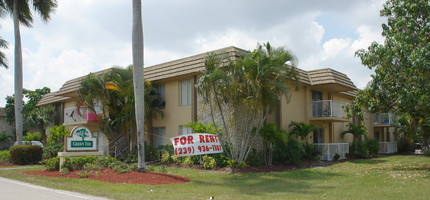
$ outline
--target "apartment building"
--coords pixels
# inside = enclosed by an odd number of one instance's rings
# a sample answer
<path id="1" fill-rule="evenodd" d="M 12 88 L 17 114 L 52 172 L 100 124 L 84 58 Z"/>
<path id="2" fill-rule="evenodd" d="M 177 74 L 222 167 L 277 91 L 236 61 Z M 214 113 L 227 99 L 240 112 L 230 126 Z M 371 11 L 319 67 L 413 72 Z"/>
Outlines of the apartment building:
<path id="1" fill-rule="evenodd" d="M 354 139 L 349 134 L 342 138 L 340 133 L 347 129 L 348 124 L 351 120 L 347 119 L 343 106 L 352 102 L 357 88 L 346 75 L 332 69 L 327 68 L 318 70 L 306 71 L 299 69 L 300 84 L 298 90 L 293 92 L 289 103 L 283 96 L 278 107 L 269 116 L 267 121 L 276 123 L 280 128 L 289 130 L 288 125 L 293 121 L 315 124 L 320 132 L 311 134 L 306 138 L 307 142 L 319 145 L 323 152 L 327 152 L 324 159 L 331 159 L 333 152 L 341 153 L 342 158 L 348 151 L 348 143 Z M 207 53 L 200 54 L 160 64 L 144 68 L 145 78 L 152 82 L 153 86 L 158 90 L 163 102 L 161 109 L 163 113 L 163 117 L 158 116 L 152 119 L 152 133 L 147 133 L 144 140 L 155 146 L 170 144 L 169 138 L 174 136 L 192 133 L 193 130 L 185 125 L 189 122 L 198 121 L 211 122 L 209 109 L 202 101 L 194 86 L 198 80 L 200 73 L 205 70 L 204 61 Z M 88 112 L 77 114 L 77 91 L 80 87 L 80 82 L 88 76 L 84 76 L 65 82 L 59 91 L 53 92 L 44 96 L 37 106 L 54 105 L 61 122 L 69 129 L 78 125 L 85 125 L 99 137 L 99 150 L 107 152 L 118 141 L 109 141 L 101 132 L 95 116 L 103 111 L 100 107 L 96 114 Z M 388 136 L 388 125 L 381 125 L 374 122 L 372 114 L 366 114 L 364 122 L 371 138 L 375 137 L 375 131 L 381 142 L 393 139 Z M 239 56 L 245 51 L 236 47 L 228 47 L 211 52 L 218 54 L 223 54 L 233 58 Z M 94 74 L 102 74 L 108 70 L 102 70 Z"/>

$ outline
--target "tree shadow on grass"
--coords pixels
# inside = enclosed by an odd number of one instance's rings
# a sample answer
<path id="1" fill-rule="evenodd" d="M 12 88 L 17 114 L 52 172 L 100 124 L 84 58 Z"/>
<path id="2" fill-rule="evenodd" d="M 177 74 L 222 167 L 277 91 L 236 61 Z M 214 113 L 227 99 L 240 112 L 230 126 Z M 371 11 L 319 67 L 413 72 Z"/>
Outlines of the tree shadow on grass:
<path id="1" fill-rule="evenodd" d="M 299 170 L 286 172 L 266 173 L 233 174 L 224 178 L 223 183 L 213 183 L 202 181 L 192 181 L 198 184 L 204 184 L 210 186 L 214 186 L 223 185 L 236 190 L 243 195 L 263 196 L 269 194 L 283 193 L 284 194 L 288 193 L 309 194 L 320 193 L 325 190 L 332 189 L 334 187 L 321 184 L 320 185 L 318 180 L 327 180 L 342 176 L 342 174 L 330 172 L 323 172 L 316 170 L 305 169 L 303 170 Z"/>

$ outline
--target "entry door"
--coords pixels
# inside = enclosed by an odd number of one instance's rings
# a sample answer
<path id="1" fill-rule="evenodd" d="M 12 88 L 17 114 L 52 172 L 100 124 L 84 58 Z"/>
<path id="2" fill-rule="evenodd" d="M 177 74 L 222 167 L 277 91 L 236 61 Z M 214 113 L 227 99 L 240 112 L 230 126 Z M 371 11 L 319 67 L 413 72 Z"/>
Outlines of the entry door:
<path id="1" fill-rule="evenodd" d="M 313 117 L 321 117 L 322 115 L 322 104 L 321 99 L 322 101 L 322 93 L 317 91 L 312 90 L 312 109 Z"/>

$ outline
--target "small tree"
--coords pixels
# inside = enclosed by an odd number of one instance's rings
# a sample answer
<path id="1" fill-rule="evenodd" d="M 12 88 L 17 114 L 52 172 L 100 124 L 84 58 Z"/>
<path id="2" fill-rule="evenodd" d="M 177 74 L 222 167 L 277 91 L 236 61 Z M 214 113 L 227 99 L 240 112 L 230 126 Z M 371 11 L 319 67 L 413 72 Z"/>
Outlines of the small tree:
<path id="1" fill-rule="evenodd" d="M 265 152 L 264 156 L 265 160 L 265 164 L 270 165 L 272 164 L 273 158 L 274 145 L 278 143 L 284 142 L 284 136 L 287 132 L 285 130 L 277 131 L 277 129 L 276 124 L 272 123 L 270 123 L 262 127 L 259 133 L 262 137 L 264 142 L 264 148 Z"/>
<path id="2" fill-rule="evenodd" d="M 349 128 L 347 131 L 343 131 L 341 134 L 341 137 L 344 138 L 344 135 L 349 133 L 353 135 L 354 136 L 355 150 L 359 149 L 358 148 L 358 143 L 359 137 L 363 135 L 367 138 L 367 130 L 364 124 L 356 125 L 352 123 L 350 123 L 348 124 Z"/>
<path id="3" fill-rule="evenodd" d="M 289 125 L 290 129 L 291 127 L 294 128 L 290 131 L 289 136 L 295 135 L 299 137 L 302 141 L 306 138 L 309 133 L 318 131 L 318 127 L 312 124 L 307 124 L 303 122 L 296 122 L 292 121 Z"/>

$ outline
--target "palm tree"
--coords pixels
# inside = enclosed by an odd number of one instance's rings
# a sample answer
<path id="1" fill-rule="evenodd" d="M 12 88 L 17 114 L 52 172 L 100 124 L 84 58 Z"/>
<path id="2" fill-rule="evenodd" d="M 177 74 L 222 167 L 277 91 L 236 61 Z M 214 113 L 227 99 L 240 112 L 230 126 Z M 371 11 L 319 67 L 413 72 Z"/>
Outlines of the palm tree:
<path id="1" fill-rule="evenodd" d="M 205 71 L 197 84 L 199 92 L 205 101 L 211 105 L 216 104 L 216 111 L 222 115 L 223 133 L 225 142 L 231 144 L 230 153 L 230 157 L 239 164 L 247 159 L 253 143 L 261 128 L 266 118 L 268 111 L 277 106 L 283 95 L 288 100 L 291 94 L 291 87 L 288 81 L 297 80 L 297 74 L 295 67 L 297 62 L 293 54 L 284 48 L 273 48 L 267 43 L 263 45 L 258 44 L 257 48 L 252 52 L 246 53 L 241 57 L 237 58 L 224 58 L 218 55 L 209 55 L 205 62 Z M 211 109 L 211 116 L 213 116 L 214 109 Z M 255 125 L 255 131 L 252 130 Z"/>
<path id="2" fill-rule="evenodd" d="M 293 127 L 293 128 L 289 135 L 291 138 L 291 135 L 295 135 L 299 137 L 300 137 L 301 140 L 304 140 L 310 132 L 317 132 L 318 130 L 317 126 L 316 126 L 312 124 L 307 124 L 303 122 L 296 122 L 292 121 L 289 125 L 289 127 Z"/>
<path id="3" fill-rule="evenodd" d="M 5 53 L 4 53 L 0 51 L 0 66 L 1 66 L 7 69 L 8 68 L 7 61 Z M 1 38 L 0 39 L 0 48 L 6 48 L 6 49 L 8 48 L 7 43 L 6 41 Z"/>
<path id="4" fill-rule="evenodd" d="M 143 68 L 144 64 L 143 34 L 143 33 L 141 0 L 133 0 L 133 14 L 132 37 L 132 45 L 133 63 L 134 69 L 133 73 L 134 81 L 135 103 L 136 117 L 136 123 L 138 143 L 138 172 L 146 172 L 145 166 L 144 141 L 144 107 L 144 72 Z"/>
<path id="5" fill-rule="evenodd" d="M 33 16 L 32 18 L 31 8 L 33 8 L 35 12 L 39 13 L 43 21 L 46 22 L 50 20 L 50 14 L 54 11 L 57 6 L 56 0 L 1 0 L 0 4 L 6 11 L 10 13 L 13 18 L 14 27 L 15 45 L 14 54 L 15 76 L 15 117 L 17 141 L 20 146 L 22 143 L 23 119 L 23 87 L 22 64 L 22 51 L 21 42 L 20 29 L 19 25 L 22 24 L 27 27 L 31 27 L 33 22 Z"/>
<path id="6" fill-rule="evenodd" d="M 355 125 L 355 124 L 351 122 L 351 123 L 348 124 L 349 127 L 348 130 L 344 131 L 341 133 L 341 137 L 344 138 L 344 135 L 348 133 L 352 134 L 354 136 L 355 150 L 357 150 L 358 146 L 358 141 L 359 137 L 363 135 L 367 138 L 367 130 L 364 124 Z"/>

